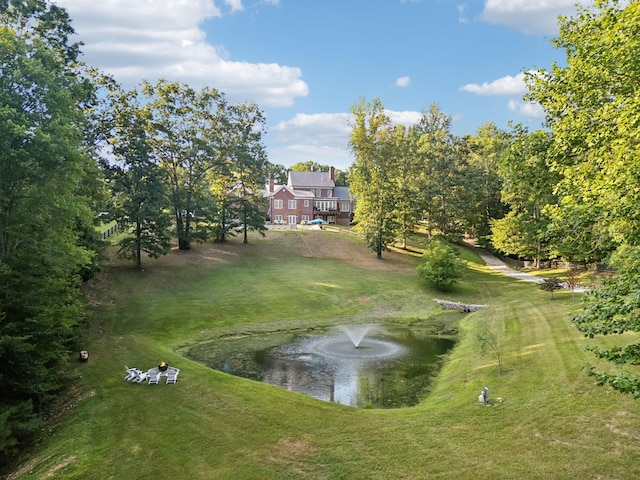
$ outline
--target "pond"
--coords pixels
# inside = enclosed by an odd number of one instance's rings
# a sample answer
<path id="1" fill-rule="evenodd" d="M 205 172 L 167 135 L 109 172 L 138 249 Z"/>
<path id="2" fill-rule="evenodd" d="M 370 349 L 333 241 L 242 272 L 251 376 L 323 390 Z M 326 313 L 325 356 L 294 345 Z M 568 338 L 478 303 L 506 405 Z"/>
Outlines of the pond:
<path id="1" fill-rule="evenodd" d="M 441 365 L 443 356 L 455 345 L 455 339 L 433 336 L 425 327 L 411 327 L 392 324 L 371 325 L 357 325 L 283 333 L 279 332 L 220 339 L 195 345 L 187 352 L 187 356 L 214 369 L 245 378 L 267 383 L 293 391 L 303 393 L 321 400 L 359 407 L 380 408 L 396 408 L 415 405 L 427 396 L 431 382 Z"/>

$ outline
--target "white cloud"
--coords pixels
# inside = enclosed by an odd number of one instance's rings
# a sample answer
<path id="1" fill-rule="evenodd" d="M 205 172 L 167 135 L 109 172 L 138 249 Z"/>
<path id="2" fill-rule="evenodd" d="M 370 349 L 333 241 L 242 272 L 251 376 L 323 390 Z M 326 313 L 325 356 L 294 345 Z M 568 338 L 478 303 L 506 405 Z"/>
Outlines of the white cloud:
<path id="1" fill-rule="evenodd" d="M 521 72 L 515 76 L 508 75 L 491 82 L 485 82 L 481 84 L 473 83 L 464 85 L 460 90 L 479 95 L 486 96 L 514 95 L 523 94 L 528 90 L 524 81 L 524 73 Z"/>
<path id="2" fill-rule="evenodd" d="M 409 86 L 411 80 L 409 76 L 402 76 L 404 77 L 400 77 L 395 81 L 394 86 L 402 88 L 405 87 Z"/>
<path id="3" fill-rule="evenodd" d="M 244 7 L 242 3 L 242 0 L 224 0 L 225 4 L 230 7 L 232 12 L 243 11 Z"/>
<path id="4" fill-rule="evenodd" d="M 67 9 L 80 39 L 85 44 L 82 48 L 85 63 L 97 66 L 127 87 L 132 87 L 144 79 L 154 82 L 161 78 L 186 83 L 196 88 L 206 85 L 217 88 L 225 93 L 231 102 L 255 101 L 262 107 L 285 107 L 293 105 L 296 98 L 308 95 L 308 85 L 301 79 L 302 75 L 300 68 L 279 65 L 275 63 L 253 63 L 230 60 L 222 46 L 213 46 L 207 43 L 204 31 L 199 28 L 200 24 L 210 18 L 223 16 L 221 10 L 210 0 L 102 0 L 98 2 L 89 2 L 85 0 L 57 0 L 58 5 Z M 242 0 L 225 0 L 225 4 L 234 12 L 243 9 Z"/>
<path id="5" fill-rule="evenodd" d="M 521 115 L 525 117 L 534 118 L 543 118 L 545 115 L 544 111 L 541 106 L 537 103 L 527 102 L 523 102 L 511 99 L 508 102 L 507 106 L 509 110 L 517 112 Z"/>
<path id="6" fill-rule="evenodd" d="M 466 15 L 467 5 L 468 4 L 463 3 L 457 5 L 458 14 L 459 14 L 458 18 L 458 22 L 464 24 L 468 24 L 469 20 Z"/>
<path id="7" fill-rule="evenodd" d="M 274 134 L 278 142 L 286 142 L 298 144 L 304 144 L 317 146 L 322 145 L 328 145 L 332 147 L 345 148 L 351 129 L 350 124 L 351 114 L 347 113 L 328 113 L 310 114 L 298 113 L 291 119 L 287 121 L 281 121 L 268 131 Z"/>
<path id="8" fill-rule="evenodd" d="M 575 4 L 579 3 L 584 5 L 589 4 L 590 0 L 486 0 L 484 9 L 480 17 L 483 21 L 494 24 L 502 25 L 531 34 L 556 34 L 558 30 L 557 25 L 557 19 L 559 15 L 569 16 L 576 12 Z"/>
<path id="9" fill-rule="evenodd" d="M 268 140 L 274 143 L 274 147 L 269 149 L 269 158 L 271 162 L 288 166 L 299 162 L 311 160 L 321 164 L 329 164 L 341 169 L 347 169 L 353 162 L 353 158 L 349 149 L 348 145 L 353 117 L 351 113 L 333 113 L 305 114 L 299 113 L 289 120 L 279 122 L 269 130 L 267 137 L 273 137 Z M 393 125 L 404 125 L 408 126 L 416 124 L 421 117 L 421 112 L 415 111 L 395 111 L 385 109 L 385 113 Z M 277 146 L 285 143 L 287 146 Z"/>
<path id="10" fill-rule="evenodd" d="M 276 145 L 269 149 L 269 159 L 272 163 L 281 164 L 287 167 L 299 162 L 312 161 L 325 165 L 331 165 L 343 170 L 349 167 L 353 161 L 348 145 L 351 129 L 350 125 L 351 113 L 331 113 L 309 114 L 299 113 L 289 120 L 279 122 L 273 127 L 269 129 L 268 136 L 273 136 L 272 140 Z"/>
<path id="11" fill-rule="evenodd" d="M 411 126 L 417 124 L 422 116 L 421 112 L 415 111 L 394 111 L 385 109 L 384 113 L 388 116 L 390 120 L 393 125 L 400 125 Z"/>

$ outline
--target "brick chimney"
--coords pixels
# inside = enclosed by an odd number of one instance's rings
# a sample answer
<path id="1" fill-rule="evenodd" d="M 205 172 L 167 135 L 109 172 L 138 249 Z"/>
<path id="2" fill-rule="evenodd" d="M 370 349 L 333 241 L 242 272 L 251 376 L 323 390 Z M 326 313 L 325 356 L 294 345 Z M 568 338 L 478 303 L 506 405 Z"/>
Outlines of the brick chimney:
<path id="1" fill-rule="evenodd" d="M 274 179 L 270 177 L 268 183 L 268 191 L 269 193 L 273 193 L 274 189 Z"/>
<path id="2" fill-rule="evenodd" d="M 335 180 L 335 169 L 332 165 L 330 168 L 330 178 L 331 180 Z"/>

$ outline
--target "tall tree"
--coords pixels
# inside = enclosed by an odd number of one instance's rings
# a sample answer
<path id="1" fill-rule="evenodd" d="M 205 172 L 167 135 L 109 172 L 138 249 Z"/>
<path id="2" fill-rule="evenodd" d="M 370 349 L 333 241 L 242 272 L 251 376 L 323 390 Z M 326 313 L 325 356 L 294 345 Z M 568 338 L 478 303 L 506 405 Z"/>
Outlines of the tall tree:
<path id="1" fill-rule="evenodd" d="M 419 142 L 419 152 L 422 162 L 420 185 L 422 201 L 423 218 L 430 236 L 435 230 L 444 235 L 460 235 L 459 221 L 460 205 L 461 172 L 459 161 L 461 157 L 456 149 L 460 146 L 458 141 L 451 132 L 451 126 L 452 118 L 441 110 L 435 102 L 429 109 L 422 112 L 421 118 L 417 126 L 421 134 Z"/>
<path id="2" fill-rule="evenodd" d="M 233 208 L 236 199 L 234 191 L 236 187 L 236 180 L 232 170 L 234 166 L 232 157 L 230 156 L 208 174 L 207 177 L 211 194 L 214 200 L 213 208 L 214 228 L 214 240 L 221 243 L 227 241 L 228 237 L 235 236 L 236 229 L 240 227 L 240 220 L 237 216 Z"/>
<path id="3" fill-rule="evenodd" d="M 559 37 L 553 41 L 555 47 L 566 51 L 566 66 L 555 65 L 549 70 L 539 70 L 528 75 L 529 99 L 539 102 L 547 114 L 547 122 L 554 134 L 554 146 L 551 167 L 562 176 L 557 188 L 560 208 L 553 211 L 554 223 L 572 244 L 574 251 L 588 261 L 599 261 L 610 252 L 615 244 L 629 242 L 636 244 L 640 242 L 640 169 L 638 162 L 640 121 L 637 114 L 640 107 L 638 84 L 640 66 L 637 59 L 640 43 L 638 36 L 640 3 L 613 0 L 596 0 L 592 7 L 580 7 L 574 17 L 561 20 Z"/>
<path id="4" fill-rule="evenodd" d="M 499 159 L 507 144 L 507 134 L 501 131 L 492 123 L 488 123 L 479 127 L 475 135 L 464 138 L 467 167 L 463 175 L 465 200 L 464 202 L 467 206 L 463 213 L 465 231 L 479 240 L 480 245 L 486 246 L 490 243 L 491 227 L 491 221 L 503 217 L 507 211 L 507 207 L 501 200 L 502 180 L 498 172 Z"/>
<path id="5" fill-rule="evenodd" d="M 189 250 L 193 240 L 200 241 L 206 240 L 211 233 L 208 222 L 193 223 L 200 210 L 207 211 L 210 194 L 206 179 L 209 172 L 222 162 L 226 155 L 228 129 L 227 112 L 227 103 L 222 93 L 207 87 L 197 91 L 183 84 L 169 82 L 162 80 L 155 85 L 147 83 L 143 84 L 143 92 L 149 97 L 149 103 L 153 110 L 153 149 L 161 166 L 166 169 L 170 182 L 173 211 L 180 250 Z"/>
<path id="6" fill-rule="evenodd" d="M 400 239 L 402 248 L 406 250 L 408 237 L 415 232 L 416 225 L 421 215 L 419 191 L 419 161 L 418 148 L 419 132 L 414 126 L 407 128 L 400 125 L 393 128 L 389 140 L 391 144 L 393 159 L 395 166 L 394 170 L 390 178 L 392 190 L 395 192 L 396 198 L 394 213 L 397 223 L 396 236 Z"/>
<path id="7" fill-rule="evenodd" d="M 34 0 L 27 2 L 3 0 L 0 4 L 0 157 L 0 413 L 0 462 L 31 439 L 37 430 L 40 415 L 62 387 L 63 370 L 76 326 L 83 320 L 83 308 L 79 292 L 81 270 L 94 261 L 94 253 L 84 247 L 80 226 L 90 225 L 92 221 L 91 200 L 83 185 L 96 176 L 95 165 L 87 153 L 84 107 L 94 99 L 93 87 L 77 58 L 78 46 L 67 41 L 73 30 L 66 12 L 44 1 Z"/>
<path id="8" fill-rule="evenodd" d="M 394 213 L 396 197 L 392 182 L 394 168 L 392 143 L 390 139 L 390 122 L 379 99 L 374 99 L 371 103 L 361 99 L 351 108 L 354 118 L 349 145 L 356 158 L 351 170 L 350 184 L 352 195 L 358 199 L 358 203 L 354 219 L 356 230 L 363 234 L 366 243 L 376 254 L 378 259 L 382 259 L 382 254 L 394 240 L 397 229 L 397 221 Z"/>
<path id="9" fill-rule="evenodd" d="M 232 205 L 239 219 L 243 234 L 243 243 L 248 244 L 248 231 L 253 230 L 263 234 L 266 230 L 265 224 L 266 200 L 263 194 L 263 185 L 266 172 L 267 157 L 262 141 L 265 120 L 263 112 L 254 104 L 241 104 L 232 106 L 229 110 L 232 124 L 231 133 L 231 146 L 229 150 L 229 156 L 231 160 L 231 170 L 234 181 L 232 192 L 234 199 Z"/>
<path id="10" fill-rule="evenodd" d="M 153 161 L 152 148 L 148 136 L 151 111 L 147 107 L 140 105 L 137 89 L 129 92 L 122 92 L 112 104 L 115 113 L 111 140 L 115 157 L 120 165 L 112 167 L 114 192 L 112 215 L 125 229 L 126 235 L 120 242 L 120 256 L 135 259 L 138 270 L 142 270 L 142 254 L 146 253 L 149 257 L 156 258 L 167 253 L 170 246 L 170 238 L 169 227 L 172 219 L 163 211 L 168 205 L 165 189 L 167 173 Z"/>
<path id="11" fill-rule="evenodd" d="M 288 171 L 286 167 L 280 164 L 274 164 L 269 162 L 265 165 L 266 173 L 266 178 L 273 179 L 275 184 L 282 185 L 286 184 L 288 175 Z"/>
<path id="12" fill-rule="evenodd" d="M 503 182 L 502 200 L 510 206 L 510 211 L 505 217 L 492 221 L 492 240 L 494 247 L 508 254 L 535 259 L 538 268 L 541 259 L 549 257 L 551 245 L 549 241 L 548 228 L 550 220 L 544 212 L 545 207 L 555 204 L 556 200 L 553 191 L 559 177 L 547 167 L 548 155 L 552 140 L 551 133 L 541 130 L 531 133 L 521 126 L 516 126 L 512 135 L 512 142 L 499 160 L 499 172 Z"/>

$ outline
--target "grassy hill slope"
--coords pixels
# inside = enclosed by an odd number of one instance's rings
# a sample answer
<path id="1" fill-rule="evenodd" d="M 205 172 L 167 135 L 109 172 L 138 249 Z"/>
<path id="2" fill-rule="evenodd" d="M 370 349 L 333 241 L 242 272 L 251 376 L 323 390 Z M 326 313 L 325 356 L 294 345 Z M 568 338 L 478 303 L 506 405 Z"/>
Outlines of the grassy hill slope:
<path id="1" fill-rule="evenodd" d="M 425 288 L 415 273 L 418 256 L 390 251 L 381 262 L 352 234 L 324 230 L 269 232 L 266 238 L 251 237 L 249 246 L 239 243 L 196 245 L 191 252 L 174 251 L 158 261 L 147 260 L 143 274 L 115 261 L 86 292 L 93 309 L 93 321 L 88 334 L 89 363 L 77 365 L 78 385 L 44 443 L 8 478 L 119 479 L 292 479 L 607 478 L 639 478 L 640 417 L 637 400 L 594 385 L 580 368 L 594 359 L 582 349 L 584 341 L 568 322 L 569 312 L 578 306 L 569 292 L 556 293 L 553 300 L 535 286 L 490 272 L 473 253 L 465 252 L 468 267 L 464 280 L 447 296 Z M 214 371 L 179 356 L 180 349 L 197 342 L 226 335 L 375 320 L 460 326 L 460 341 L 437 379 L 433 393 L 418 406 L 396 410 L 368 410 L 327 403 L 303 395 Z M 182 369 L 178 385 L 134 385 L 123 381 L 125 364 L 147 369 L 162 359 Z M 494 360 L 476 350 L 473 333 L 481 322 L 488 323 L 499 338 L 505 371 L 501 376 Z M 444 312 L 433 301 L 434 297 L 489 305 L 487 309 L 465 316 Z M 476 398 L 484 385 L 505 402 L 481 407 Z"/>

